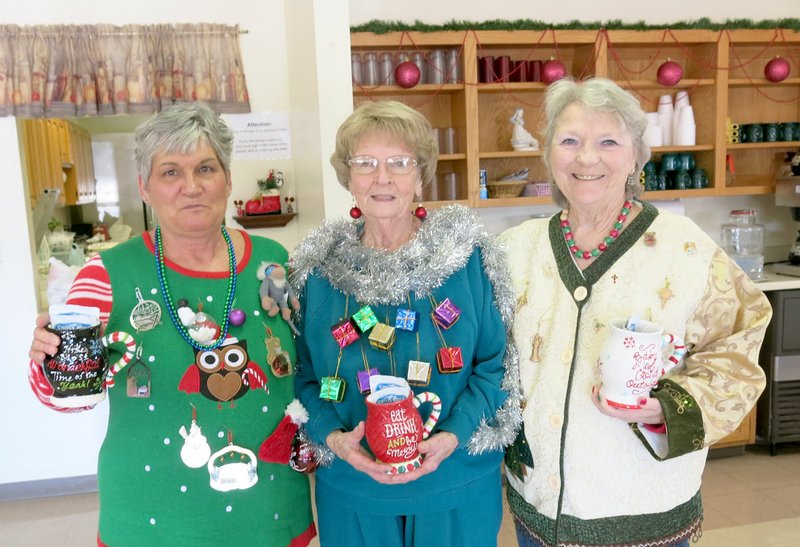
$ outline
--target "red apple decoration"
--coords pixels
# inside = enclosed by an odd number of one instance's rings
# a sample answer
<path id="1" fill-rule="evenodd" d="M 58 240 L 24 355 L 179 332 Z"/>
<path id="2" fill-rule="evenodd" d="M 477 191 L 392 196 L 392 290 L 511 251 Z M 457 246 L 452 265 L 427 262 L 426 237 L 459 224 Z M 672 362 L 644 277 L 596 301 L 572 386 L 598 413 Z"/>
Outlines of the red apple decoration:
<path id="1" fill-rule="evenodd" d="M 416 64 L 410 61 L 406 61 L 397 65 L 394 72 L 395 80 L 398 86 L 405 88 L 411 88 L 418 84 L 421 76 L 420 71 Z"/>
<path id="2" fill-rule="evenodd" d="M 683 75 L 683 69 L 677 62 L 667 59 L 667 61 L 660 65 L 657 71 L 657 79 L 658 83 L 666 87 L 671 87 L 677 84 L 681 79 Z"/>
<path id="3" fill-rule="evenodd" d="M 775 83 L 783 81 L 789 76 L 790 70 L 790 65 L 788 61 L 780 57 L 776 57 L 768 62 L 765 66 L 764 73 L 767 80 Z"/>
<path id="4" fill-rule="evenodd" d="M 566 69 L 563 63 L 556 59 L 551 58 L 542 65 L 541 74 L 541 78 L 542 82 L 548 85 L 565 77 L 566 75 Z"/>

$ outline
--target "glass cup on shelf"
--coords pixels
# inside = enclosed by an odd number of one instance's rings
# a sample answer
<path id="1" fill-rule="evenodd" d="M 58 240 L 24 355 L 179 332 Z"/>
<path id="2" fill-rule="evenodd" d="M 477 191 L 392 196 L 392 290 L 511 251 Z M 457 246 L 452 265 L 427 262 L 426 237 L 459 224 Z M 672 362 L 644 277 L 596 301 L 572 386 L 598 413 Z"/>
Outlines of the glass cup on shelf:
<path id="1" fill-rule="evenodd" d="M 351 53 L 351 60 L 352 82 L 359 85 L 363 83 L 363 78 L 362 61 L 360 53 Z"/>
<path id="2" fill-rule="evenodd" d="M 363 84 L 365 85 L 374 86 L 379 84 L 379 74 L 377 53 L 372 52 L 363 54 Z"/>
<path id="3" fill-rule="evenodd" d="M 388 52 L 381 52 L 379 58 L 379 69 L 380 85 L 394 85 L 395 82 L 394 77 L 394 67 L 395 69 L 393 53 Z"/>

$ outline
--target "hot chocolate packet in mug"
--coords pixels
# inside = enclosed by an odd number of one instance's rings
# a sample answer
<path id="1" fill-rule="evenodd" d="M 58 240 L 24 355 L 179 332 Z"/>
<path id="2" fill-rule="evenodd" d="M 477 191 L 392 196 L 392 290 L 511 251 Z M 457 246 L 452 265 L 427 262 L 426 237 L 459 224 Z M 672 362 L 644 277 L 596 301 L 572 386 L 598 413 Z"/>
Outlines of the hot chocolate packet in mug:
<path id="1" fill-rule="evenodd" d="M 49 307 L 50 323 L 53 328 L 59 330 L 67 330 L 81 328 L 92 327 L 99 324 L 99 318 L 100 310 L 95 307 L 63 304 L 61 305 L 53 305 Z"/>
<path id="2" fill-rule="evenodd" d="M 408 382 L 404 378 L 387 375 L 374 375 L 369 378 L 371 393 L 376 393 L 384 389 L 390 388 L 394 388 L 402 390 L 405 390 L 406 395 L 411 392 Z"/>

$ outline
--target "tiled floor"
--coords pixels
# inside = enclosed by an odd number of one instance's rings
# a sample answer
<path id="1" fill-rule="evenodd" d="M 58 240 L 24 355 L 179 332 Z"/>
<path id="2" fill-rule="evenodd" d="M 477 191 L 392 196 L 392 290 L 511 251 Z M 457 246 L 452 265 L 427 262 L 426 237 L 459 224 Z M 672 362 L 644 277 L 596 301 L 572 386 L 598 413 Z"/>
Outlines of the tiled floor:
<path id="1" fill-rule="evenodd" d="M 705 510 L 704 533 L 697 545 L 704 547 L 795 547 L 800 544 L 800 444 L 781 445 L 777 456 L 772 457 L 764 447 L 749 447 L 743 455 L 712 459 L 707 463 L 702 489 Z M 95 545 L 97 509 L 97 498 L 93 493 L 55 498 L 0 503 L 0 545 L 11 547 L 90 547 Z M 498 541 L 499 547 L 511 547 L 516 545 L 511 519 L 506 514 Z"/>

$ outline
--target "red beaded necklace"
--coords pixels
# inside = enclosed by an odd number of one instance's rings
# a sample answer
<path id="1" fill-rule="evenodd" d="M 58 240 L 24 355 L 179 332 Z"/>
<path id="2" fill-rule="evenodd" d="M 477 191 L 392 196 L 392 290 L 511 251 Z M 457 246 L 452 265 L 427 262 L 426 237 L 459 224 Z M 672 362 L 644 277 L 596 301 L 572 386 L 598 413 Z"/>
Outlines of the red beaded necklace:
<path id="1" fill-rule="evenodd" d="M 571 253 L 575 258 L 588 259 L 596 257 L 603 253 L 613 241 L 617 239 L 630 211 L 633 203 L 626 199 L 613 227 L 598 247 L 590 251 L 581 251 L 576 245 L 568 219 L 569 209 L 562 210 L 560 217 L 560 222 L 565 240 Z"/>

